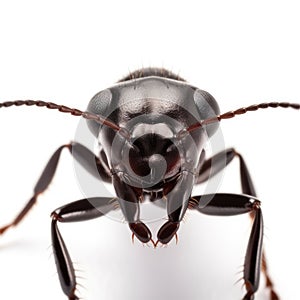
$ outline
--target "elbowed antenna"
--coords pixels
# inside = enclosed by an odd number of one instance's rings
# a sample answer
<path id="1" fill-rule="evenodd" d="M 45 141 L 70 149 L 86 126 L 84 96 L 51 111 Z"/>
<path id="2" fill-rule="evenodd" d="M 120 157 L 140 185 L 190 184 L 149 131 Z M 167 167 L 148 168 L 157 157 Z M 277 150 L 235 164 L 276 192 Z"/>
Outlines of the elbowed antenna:
<path id="1" fill-rule="evenodd" d="M 236 110 L 226 112 L 226 113 L 218 115 L 212 118 L 206 119 L 192 125 L 185 129 L 186 132 L 190 132 L 206 125 L 220 121 L 225 119 L 229 119 L 235 117 L 235 116 L 244 114 L 251 111 L 255 111 L 259 109 L 274 108 L 279 108 L 277 107 L 286 108 L 291 108 L 299 110 L 300 109 L 300 105 L 299 103 L 279 102 L 267 102 L 269 103 L 265 103 L 255 104 L 247 107 L 243 107 Z"/>
<path id="2" fill-rule="evenodd" d="M 4 107 L 19 106 L 25 105 L 28 106 L 32 106 L 45 107 L 49 109 L 55 109 L 61 112 L 65 113 L 69 113 L 74 116 L 81 116 L 86 119 L 90 120 L 94 120 L 96 122 L 107 126 L 111 128 L 116 131 L 118 131 L 122 128 L 118 126 L 118 125 L 102 116 L 88 112 L 84 112 L 80 110 L 68 107 L 63 105 L 59 105 L 51 102 L 47 102 L 38 100 L 18 100 L 14 101 L 9 101 L 0 103 L 0 108 Z"/>

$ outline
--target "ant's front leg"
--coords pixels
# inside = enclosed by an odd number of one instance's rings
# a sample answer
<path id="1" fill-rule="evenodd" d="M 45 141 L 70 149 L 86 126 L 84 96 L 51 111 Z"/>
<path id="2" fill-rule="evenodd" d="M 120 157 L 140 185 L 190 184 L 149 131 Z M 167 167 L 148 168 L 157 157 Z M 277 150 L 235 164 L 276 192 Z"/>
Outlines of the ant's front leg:
<path id="1" fill-rule="evenodd" d="M 194 183 L 195 177 L 191 172 L 186 171 L 182 171 L 179 176 L 174 186 L 172 186 L 170 191 L 168 191 L 168 184 L 163 191 L 167 201 L 167 206 L 168 220 L 159 230 L 157 235 L 158 241 L 157 239 L 156 246 L 159 242 L 165 244 L 169 243 L 171 239 L 175 236 L 179 228 L 180 223 L 184 216 L 188 207 L 189 200 Z"/>
<path id="2" fill-rule="evenodd" d="M 197 179 L 197 183 L 201 183 L 204 182 L 219 172 L 232 161 L 235 157 L 239 159 L 240 169 L 240 180 L 242 189 L 242 193 L 256 197 L 257 197 L 253 182 L 244 159 L 240 153 L 233 148 L 229 148 L 217 154 L 204 162 L 200 169 L 200 173 Z M 280 298 L 277 294 L 274 289 L 274 285 L 272 281 L 268 271 L 268 267 L 266 259 L 265 251 L 263 249 L 262 256 L 262 270 L 265 276 L 266 280 L 266 285 L 270 290 L 270 300 L 277 300 Z M 252 220 L 254 215 L 250 214 Z"/>
<path id="3" fill-rule="evenodd" d="M 19 213 L 12 222 L 0 228 L 0 234 L 2 234 L 8 229 L 13 226 L 17 226 L 20 222 L 27 214 L 37 201 L 38 197 L 42 193 L 47 189 L 53 178 L 56 171 L 61 154 L 64 148 L 68 149 L 76 161 L 77 161 L 92 175 L 97 177 L 101 176 L 102 180 L 107 182 L 111 182 L 111 178 L 107 170 L 108 168 L 103 158 L 99 158 L 94 155 L 91 151 L 84 146 L 76 142 L 72 142 L 72 143 L 64 145 L 58 148 L 51 157 L 48 162 L 35 186 L 32 198 L 28 202 L 25 206 Z"/>
<path id="4" fill-rule="evenodd" d="M 76 300 L 80 299 L 76 295 L 76 278 L 74 268 L 68 251 L 57 225 L 57 222 L 73 222 L 89 220 L 103 216 L 115 208 L 117 202 L 115 198 L 96 197 L 95 198 L 83 199 L 66 205 L 57 209 L 51 214 L 52 220 L 51 232 L 52 238 L 52 245 L 57 269 L 61 286 L 64 293 L 68 298 L 70 300 Z"/>
<path id="5" fill-rule="evenodd" d="M 204 214 L 216 216 L 230 216 L 247 213 L 253 214 L 253 224 L 247 248 L 244 265 L 244 280 L 247 293 L 242 300 L 253 300 L 255 292 L 258 291 L 262 259 L 263 229 L 263 219 L 259 201 L 255 198 L 249 195 L 225 194 L 219 193 L 221 194 L 210 194 L 201 196 L 191 197 L 189 204 L 191 209 L 195 209 Z M 204 207 L 198 203 L 204 202 L 208 204 Z"/>
<path id="6" fill-rule="evenodd" d="M 118 197 L 117 201 L 118 201 L 121 210 L 126 220 L 129 224 L 129 226 L 133 234 L 133 239 L 135 235 L 142 243 L 148 243 L 150 240 L 154 246 L 155 246 L 150 229 L 140 219 L 140 211 L 139 198 L 141 195 L 141 188 L 135 188 L 129 185 L 122 180 L 123 179 L 118 176 L 122 176 L 122 173 L 116 173 L 112 175 L 112 182 Z"/>

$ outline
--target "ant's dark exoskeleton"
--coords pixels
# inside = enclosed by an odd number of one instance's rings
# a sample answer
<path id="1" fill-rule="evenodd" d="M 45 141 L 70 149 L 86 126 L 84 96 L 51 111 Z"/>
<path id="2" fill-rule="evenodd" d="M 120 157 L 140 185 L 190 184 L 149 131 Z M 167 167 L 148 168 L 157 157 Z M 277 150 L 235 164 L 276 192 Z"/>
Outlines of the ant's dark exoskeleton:
<path id="1" fill-rule="evenodd" d="M 62 150 L 67 148 L 78 163 L 93 175 L 113 185 L 117 197 L 96 197 L 79 200 L 56 209 L 51 215 L 52 221 L 51 231 L 54 256 L 61 286 L 64 293 L 70 300 L 79 299 L 76 293 L 76 276 L 70 255 L 56 223 L 88 220 L 102 216 L 119 207 L 134 237 L 144 243 L 151 242 L 155 248 L 159 243 L 167 244 L 175 237 L 185 214 L 188 209 L 200 211 L 200 213 L 219 216 L 228 216 L 249 213 L 253 221 L 245 258 L 243 278 L 245 284 L 246 292 L 243 299 L 253 299 L 259 285 L 260 271 L 264 273 L 271 300 L 279 299 L 274 289 L 267 268 L 263 247 L 263 219 L 259 201 L 243 157 L 233 148 L 224 150 L 210 158 L 206 158 L 204 148 L 218 128 L 220 121 L 256 110 L 276 107 L 300 109 L 300 104 L 283 102 L 273 102 L 257 104 L 220 114 L 218 104 L 210 94 L 188 84 L 181 78 L 168 71 L 154 68 L 148 68 L 133 72 L 113 86 L 95 95 L 90 102 L 86 112 L 49 102 L 28 100 L 11 101 L 0 103 L 0 108 L 15 106 L 37 106 L 56 110 L 85 118 L 89 128 L 99 143 L 100 151 L 96 155 L 86 147 L 75 141 L 60 147 L 53 154 L 34 188 L 33 196 L 13 221 L 0 229 L 0 234 L 21 221 L 36 202 L 39 195 L 47 189 L 54 175 Z M 242 194 L 232 194 L 218 193 L 193 196 L 192 192 L 194 185 L 205 182 L 223 170 L 235 157 L 239 160 Z M 167 209 L 168 221 L 159 229 L 156 240 L 147 225 L 140 218 L 140 203 L 147 200 L 153 202 L 161 199 Z"/>

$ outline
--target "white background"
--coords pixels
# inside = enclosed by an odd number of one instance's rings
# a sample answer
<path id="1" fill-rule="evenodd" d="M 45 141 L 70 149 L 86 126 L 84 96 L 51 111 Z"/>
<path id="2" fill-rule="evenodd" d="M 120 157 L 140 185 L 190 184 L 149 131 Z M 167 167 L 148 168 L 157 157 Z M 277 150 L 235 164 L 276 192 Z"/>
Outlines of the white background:
<path id="1" fill-rule="evenodd" d="M 0 1 L 0 101 L 20 99 L 43 99 L 84 110 L 93 95 L 137 68 L 151 66 L 165 67 L 179 74 L 193 84 L 211 93 L 219 102 L 222 112 L 265 101 L 283 101 L 300 102 L 299 78 L 300 62 L 299 28 L 300 24 L 298 2 L 293 1 L 152 1 Z M 60 227 L 82 278 L 78 280 L 86 289 L 78 287 L 84 299 L 206 299 L 242 299 L 242 282 L 233 285 L 240 277 L 250 223 L 247 216 L 222 218 L 204 217 L 191 212 L 179 232 L 179 245 L 172 243 L 166 248 L 152 249 L 136 243 L 132 245 L 130 231 L 126 225 L 107 218 L 83 223 L 65 224 Z M 298 238 L 299 219 L 299 132 L 300 124 L 299 111 L 269 109 L 222 122 L 222 130 L 227 147 L 233 146 L 245 156 L 261 200 L 265 219 L 265 241 L 270 270 L 281 299 L 296 299 L 299 295 L 299 244 Z M 84 197 L 78 188 L 70 157 L 64 153 L 56 176 L 47 193 L 41 196 L 38 204 L 18 228 L 11 230 L 0 238 L 0 299 L 67 299 L 60 290 L 50 245 L 50 212 L 61 205 Z M 0 110 L 0 185 L 0 220 L 3 225 L 10 221 L 30 197 L 33 186 L 48 158 L 57 147 L 73 139 L 78 122 L 77 118 L 44 109 L 21 107 Z M 238 165 L 235 161 L 227 170 L 220 191 L 239 192 Z M 268 299 L 262 280 L 257 299 Z M 161 224 L 154 223 L 154 233 Z"/>

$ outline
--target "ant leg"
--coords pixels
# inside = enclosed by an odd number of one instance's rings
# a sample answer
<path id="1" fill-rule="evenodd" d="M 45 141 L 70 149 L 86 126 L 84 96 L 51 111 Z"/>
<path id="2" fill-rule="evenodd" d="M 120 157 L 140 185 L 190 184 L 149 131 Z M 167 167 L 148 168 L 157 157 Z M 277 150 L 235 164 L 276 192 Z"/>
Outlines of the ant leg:
<path id="1" fill-rule="evenodd" d="M 104 162 L 97 157 L 92 152 L 82 145 L 73 141 L 72 143 L 64 145 L 58 148 L 51 157 L 43 171 L 39 179 L 34 188 L 34 192 L 32 197 L 29 201 L 15 218 L 12 222 L 0 228 L 0 235 L 4 233 L 8 229 L 13 226 L 16 226 L 26 215 L 37 201 L 38 196 L 46 190 L 51 182 L 54 176 L 59 160 L 61 154 L 63 149 L 67 148 L 74 157 L 87 171 L 96 176 L 100 174 L 101 178 L 106 179 L 108 178 L 107 169 Z"/>
<path id="2" fill-rule="evenodd" d="M 259 285 L 260 273 L 262 262 L 263 227 L 263 219 L 259 201 L 247 195 L 229 194 L 221 194 L 214 194 L 192 197 L 190 200 L 190 208 L 198 210 L 200 213 L 217 216 L 229 216 L 247 213 L 251 213 L 253 216 L 253 224 L 247 248 L 244 265 L 244 280 L 246 289 L 246 293 L 243 300 L 253 300 L 255 292 L 258 290 Z M 201 197 L 209 197 L 210 201 L 205 207 L 198 206 Z"/>
<path id="3" fill-rule="evenodd" d="M 152 239 L 152 235 L 150 230 L 145 223 L 140 220 L 140 214 L 139 195 L 141 195 L 141 188 L 135 188 L 125 183 L 120 176 L 122 176 L 122 173 L 119 174 L 115 173 L 112 177 L 112 182 L 118 197 L 117 200 L 121 210 L 124 216 L 126 221 L 129 223 L 129 227 L 133 234 L 143 243 L 147 243 L 150 241 L 155 245 L 154 241 Z"/>
<path id="4" fill-rule="evenodd" d="M 242 189 L 242 193 L 257 197 L 255 190 L 251 177 L 245 162 L 241 154 L 239 154 L 234 148 L 230 148 L 225 150 L 218 153 L 209 159 L 204 161 L 201 167 L 199 176 L 197 178 L 196 184 L 202 183 L 206 181 L 218 173 L 222 170 L 236 157 L 238 157 L 240 162 L 240 177 Z"/>
<path id="5" fill-rule="evenodd" d="M 55 210 L 51 215 L 52 219 L 51 229 L 52 241 L 52 245 L 58 274 L 62 290 L 69 300 L 76 300 L 80 299 L 76 295 L 76 279 L 74 267 L 68 251 L 57 225 L 57 222 L 73 222 L 89 220 L 100 217 L 104 215 L 115 208 L 116 201 L 112 201 L 115 200 L 111 198 L 93 197 L 95 198 L 84 199 L 73 202 Z"/>
<path id="6" fill-rule="evenodd" d="M 200 170 L 200 175 L 197 180 L 197 183 L 201 183 L 207 180 L 219 172 L 232 161 L 235 156 L 239 159 L 240 167 L 240 178 L 242 190 L 243 194 L 251 195 L 252 196 L 257 197 L 256 191 L 246 164 L 241 154 L 234 149 L 230 148 L 217 154 L 204 162 Z M 274 285 L 272 281 L 268 272 L 268 266 L 266 260 L 265 250 L 263 248 L 262 261 L 262 271 L 266 279 L 266 285 L 269 290 L 271 294 L 270 299 L 273 300 L 278 300 L 279 298 L 277 294 L 274 290 Z M 253 219 L 253 214 L 250 214 L 251 219 Z M 226 160 L 224 164 L 224 156 Z"/>
<path id="7" fill-rule="evenodd" d="M 217 174 L 225 168 L 233 159 L 236 155 L 236 153 L 234 149 L 233 148 L 229 148 L 216 154 L 210 158 L 206 160 L 205 159 L 205 152 L 203 151 L 201 156 L 200 163 L 201 167 L 195 183 L 198 184 L 202 183 L 206 181 L 210 178 Z"/>
<path id="8" fill-rule="evenodd" d="M 168 221 L 162 225 L 157 234 L 157 239 L 156 246 L 159 242 L 166 245 L 175 236 L 176 238 L 176 234 L 179 228 L 180 223 L 184 216 L 188 207 L 189 199 L 191 194 L 195 179 L 193 174 L 187 171 L 182 171 L 176 182 L 174 186 L 172 186 L 170 191 L 164 190 L 164 194 L 167 201 L 167 205 Z M 168 187 L 168 185 L 165 186 Z"/>

